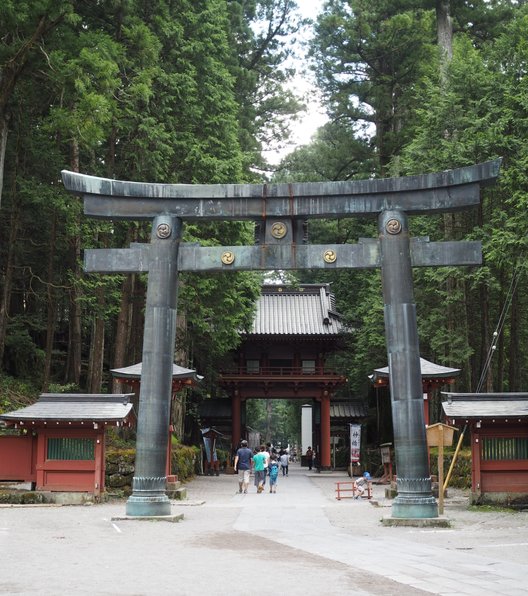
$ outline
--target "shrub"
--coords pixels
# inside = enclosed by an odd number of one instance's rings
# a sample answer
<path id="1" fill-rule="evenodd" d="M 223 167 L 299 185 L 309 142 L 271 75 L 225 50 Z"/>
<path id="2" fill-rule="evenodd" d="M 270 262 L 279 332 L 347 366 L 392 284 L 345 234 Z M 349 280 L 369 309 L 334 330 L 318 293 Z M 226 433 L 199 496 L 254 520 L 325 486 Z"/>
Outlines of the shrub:
<path id="1" fill-rule="evenodd" d="M 450 479 L 449 486 L 456 488 L 460 488 L 464 489 L 471 488 L 471 474 L 472 470 L 471 461 L 471 449 L 467 448 L 459 451 L 455 465 Z M 452 461 L 455 449 L 453 448 L 444 449 L 444 479 L 446 478 Z M 438 449 L 433 447 L 430 451 L 430 456 L 431 474 L 438 475 Z"/>
<path id="2" fill-rule="evenodd" d="M 200 454 L 200 449 L 194 446 L 178 445 L 173 444 L 171 454 L 171 472 L 177 475 L 179 480 L 183 481 L 193 477 L 196 472 L 196 467 Z"/>

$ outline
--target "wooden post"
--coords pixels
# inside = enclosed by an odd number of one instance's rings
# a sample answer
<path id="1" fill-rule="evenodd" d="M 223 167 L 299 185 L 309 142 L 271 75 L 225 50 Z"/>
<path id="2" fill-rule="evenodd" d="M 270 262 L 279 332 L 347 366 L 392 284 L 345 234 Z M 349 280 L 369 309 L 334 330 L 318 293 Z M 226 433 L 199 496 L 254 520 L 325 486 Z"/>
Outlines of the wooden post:
<path id="1" fill-rule="evenodd" d="M 330 399 L 329 395 L 323 395 L 321 399 L 321 414 L 320 418 L 321 440 L 319 465 L 322 470 L 331 470 L 330 445 Z"/>
<path id="2" fill-rule="evenodd" d="M 236 389 L 232 397 L 232 429 L 231 438 L 232 448 L 235 452 L 239 446 L 240 439 L 242 438 L 241 433 L 241 397 Z"/>
<path id="3" fill-rule="evenodd" d="M 442 515 L 444 511 L 444 491 L 443 487 L 444 475 L 444 426 L 440 424 L 439 429 L 440 437 L 438 449 L 438 510 L 440 515 Z"/>

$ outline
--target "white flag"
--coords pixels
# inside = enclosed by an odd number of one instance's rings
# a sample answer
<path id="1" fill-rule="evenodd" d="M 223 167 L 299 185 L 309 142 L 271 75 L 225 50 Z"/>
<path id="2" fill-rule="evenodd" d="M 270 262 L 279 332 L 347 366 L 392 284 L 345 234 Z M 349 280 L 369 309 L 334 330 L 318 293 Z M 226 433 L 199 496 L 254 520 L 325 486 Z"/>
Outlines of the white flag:
<path id="1" fill-rule="evenodd" d="M 350 463 L 360 462 L 361 433 L 361 425 L 355 424 L 350 424 L 350 443 L 351 447 L 350 452 Z"/>

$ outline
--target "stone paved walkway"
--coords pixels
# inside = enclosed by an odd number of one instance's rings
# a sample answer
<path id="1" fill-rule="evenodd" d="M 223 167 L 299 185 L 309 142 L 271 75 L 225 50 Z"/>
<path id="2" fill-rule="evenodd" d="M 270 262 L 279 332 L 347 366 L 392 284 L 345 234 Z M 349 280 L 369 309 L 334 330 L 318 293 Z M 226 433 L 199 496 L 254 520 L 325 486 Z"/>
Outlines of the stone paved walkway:
<path id="1" fill-rule="evenodd" d="M 452 528 L 384 527 L 379 519 L 390 514 L 390 502 L 384 499 L 384 486 L 374 486 L 375 507 L 368 500 L 335 499 L 335 482 L 350 479 L 343 473 L 317 474 L 293 464 L 288 478 L 279 477 L 277 494 L 257 494 L 253 485 L 247 495 L 239 494 L 235 476 L 199 477 L 187 484 L 188 501 L 173 501 L 172 512 L 185 514 L 183 522 L 112 521 L 112 517 L 124 514 L 124 502 L 82 507 L 0 508 L 0 593 L 4 594 L 177 595 L 238 595 L 266 591 L 295 596 L 356 594 L 393 595 L 443 594 L 452 595 L 500 593 L 513 596 L 528 593 L 528 512 L 468 511 L 466 496 L 454 491 L 446 502 L 445 514 L 452 520 Z"/>

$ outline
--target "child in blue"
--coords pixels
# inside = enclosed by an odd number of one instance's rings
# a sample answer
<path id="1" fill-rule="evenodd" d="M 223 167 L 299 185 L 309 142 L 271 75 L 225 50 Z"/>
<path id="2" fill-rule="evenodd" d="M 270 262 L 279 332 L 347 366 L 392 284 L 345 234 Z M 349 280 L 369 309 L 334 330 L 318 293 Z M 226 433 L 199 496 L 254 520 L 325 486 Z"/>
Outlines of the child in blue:
<path id="1" fill-rule="evenodd" d="M 271 455 L 269 466 L 268 465 L 269 471 L 269 475 L 270 493 L 276 493 L 278 475 L 279 471 L 279 463 L 276 455 Z"/>

